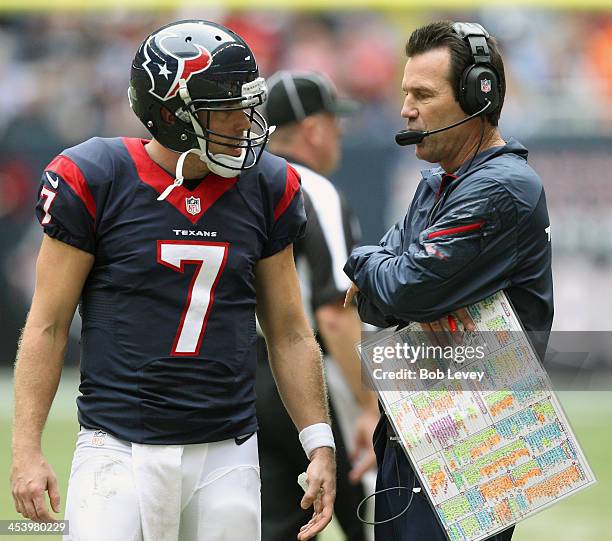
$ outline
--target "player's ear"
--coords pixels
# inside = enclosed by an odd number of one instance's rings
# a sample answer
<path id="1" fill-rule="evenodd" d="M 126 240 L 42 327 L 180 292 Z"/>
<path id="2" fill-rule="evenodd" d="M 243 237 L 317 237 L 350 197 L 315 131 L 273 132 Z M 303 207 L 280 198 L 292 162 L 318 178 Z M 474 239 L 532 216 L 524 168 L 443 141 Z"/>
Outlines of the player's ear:
<path id="1" fill-rule="evenodd" d="M 168 124 L 174 124 L 176 121 L 176 117 L 166 108 L 162 106 L 161 108 L 160 106 L 160 113 L 162 120 Z"/>

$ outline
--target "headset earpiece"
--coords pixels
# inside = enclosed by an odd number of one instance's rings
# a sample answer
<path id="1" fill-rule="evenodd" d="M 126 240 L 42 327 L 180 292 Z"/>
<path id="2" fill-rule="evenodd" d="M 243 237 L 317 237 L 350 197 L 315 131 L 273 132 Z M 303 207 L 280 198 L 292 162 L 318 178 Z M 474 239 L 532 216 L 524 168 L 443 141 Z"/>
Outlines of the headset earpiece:
<path id="1" fill-rule="evenodd" d="M 453 31 L 463 39 L 470 47 L 472 62 L 462 73 L 459 83 L 459 102 L 466 114 L 471 115 L 481 109 L 490 101 L 491 105 L 486 114 L 495 110 L 499 105 L 501 90 L 497 72 L 491 63 L 489 48 L 486 40 L 489 36 L 488 32 L 480 25 L 476 23 L 453 23 Z"/>
<path id="2" fill-rule="evenodd" d="M 472 64 L 463 73 L 461 78 L 459 96 L 460 105 L 467 114 L 472 114 L 481 109 L 490 101 L 491 105 L 488 111 L 493 112 L 499 103 L 499 96 L 498 79 L 495 71 L 489 66 Z"/>

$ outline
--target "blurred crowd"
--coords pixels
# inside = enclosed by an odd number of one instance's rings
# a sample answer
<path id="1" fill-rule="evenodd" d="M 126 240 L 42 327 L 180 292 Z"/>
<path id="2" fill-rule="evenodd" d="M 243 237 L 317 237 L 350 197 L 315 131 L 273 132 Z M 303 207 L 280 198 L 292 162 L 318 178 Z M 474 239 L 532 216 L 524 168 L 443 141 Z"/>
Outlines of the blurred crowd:
<path id="1" fill-rule="evenodd" d="M 148 32 L 169 20 L 193 17 L 210 18 L 223 23 L 241 34 L 255 51 L 262 74 L 269 75 L 279 68 L 317 69 L 330 75 L 341 90 L 361 100 L 365 105 L 364 121 L 376 117 L 376 130 L 381 132 L 386 122 L 396 122 L 400 94 L 398 78 L 403 66 L 403 46 L 411 30 L 420 24 L 438 18 L 479 20 L 501 43 L 506 63 L 508 94 L 504 117 L 507 127 L 522 134 L 557 134 L 560 128 L 570 135 L 612 134 L 612 14 L 491 8 L 468 13 L 378 12 L 333 12 L 321 14 L 259 11 L 243 13 L 192 9 L 181 12 L 78 14 L 65 13 L 6 17 L 0 20 L 0 135 L 9 136 L 16 144 L 26 141 L 31 144 L 41 137 L 57 137 L 68 143 L 77 142 L 93 134 L 112 135 L 138 131 L 138 124 L 127 112 L 126 92 L 130 61 L 139 43 Z"/>
<path id="2" fill-rule="evenodd" d="M 20 321 L 32 286 L 32 245 L 35 250 L 40 232 L 33 225 L 33 203 L 41 169 L 60 150 L 93 136 L 146 135 L 130 108 L 126 97 L 131 59 L 141 40 L 153 29 L 172 20 L 195 18 L 215 19 L 241 34 L 254 50 L 264 77 L 279 69 L 315 69 L 329 74 L 341 92 L 363 102 L 362 112 L 345 123 L 347 156 L 338 176 L 361 217 L 366 240 L 374 241 L 387 224 L 405 211 L 419 165 L 408 152 L 399 153 L 393 142 L 393 132 L 404 127 L 399 115 L 405 42 L 413 28 L 435 19 L 479 21 L 500 41 L 505 60 L 508 89 L 501 125 L 502 133 L 535 142 L 534 164 L 545 181 L 552 217 L 556 255 L 570 258 L 580 251 L 609 277 L 612 252 L 612 197 L 607 178 L 612 165 L 612 12 L 594 12 L 500 8 L 448 12 L 398 11 L 331 11 L 326 13 L 263 11 L 235 12 L 199 8 L 169 12 L 56 13 L 1 16 L 0 21 L 0 251 L 0 287 L 3 291 L 0 313 L 1 319 Z M 14 341 L 14 333 L 0 325 L 0 342 Z M 362 171 L 375 161 L 378 168 L 365 176 Z M 362 151 L 367 146 L 373 153 L 366 162 Z M 379 189 L 371 191 L 372 173 Z"/>

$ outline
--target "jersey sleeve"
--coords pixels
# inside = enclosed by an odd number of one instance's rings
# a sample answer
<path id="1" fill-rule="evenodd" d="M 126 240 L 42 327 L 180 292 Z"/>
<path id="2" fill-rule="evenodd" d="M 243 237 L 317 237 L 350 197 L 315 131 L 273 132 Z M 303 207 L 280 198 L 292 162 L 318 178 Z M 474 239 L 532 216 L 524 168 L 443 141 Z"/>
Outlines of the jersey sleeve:
<path id="1" fill-rule="evenodd" d="M 262 258 L 274 255 L 303 236 L 306 225 L 306 216 L 303 196 L 300 184 L 300 176 L 294 168 L 287 164 L 284 182 L 279 185 L 279 189 L 272 192 L 273 202 L 273 211 L 272 222 L 267 240 L 262 253 Z"/>
<path id="2" fill-rule="evenodd" d="M 38 192 L 38 201 L 36 207 L 36 215 L 46 234 L 58 240 L 90 253 L 95 253 L 95 232 L 96 204 L 86 180 L 80 169 L 71 159 L 64 155 L 58 155 L 44 170 Z"/>

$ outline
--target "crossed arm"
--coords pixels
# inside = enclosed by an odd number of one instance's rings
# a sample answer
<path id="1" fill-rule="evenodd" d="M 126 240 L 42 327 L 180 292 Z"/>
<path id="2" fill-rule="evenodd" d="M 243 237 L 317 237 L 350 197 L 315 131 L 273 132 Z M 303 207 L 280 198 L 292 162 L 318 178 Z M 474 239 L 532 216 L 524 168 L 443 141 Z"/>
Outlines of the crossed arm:
<path id="1" fill-rule="evenodd" d="M 461 187 L 454 192 L 434 223 L 421 232 L 409 245 L 404 234 L 412 229 L 410 223 L 398 224 L 387 233 L 379 246 L 363 246 L 353 251 L 343 269 L 356 286 L 348 295 L 352 298 L 357 290 L 359 311 L 363 320 L 385 327 L 407 321 L 432 322 L 484 298 L 508 286 L 516 261 L 518 230 L 517 212 L 514 200 L 500 184 L 488 179 L 480 179 L 470 190 L 460 193 Z"/>

